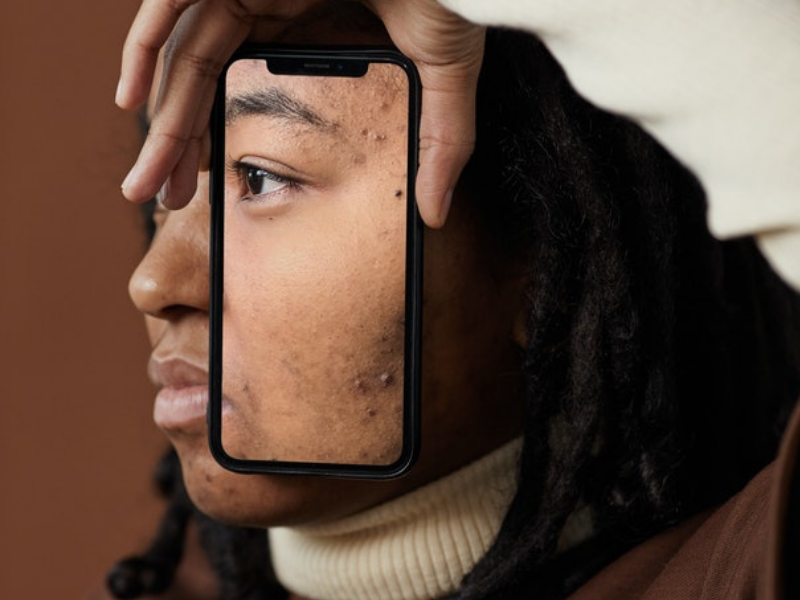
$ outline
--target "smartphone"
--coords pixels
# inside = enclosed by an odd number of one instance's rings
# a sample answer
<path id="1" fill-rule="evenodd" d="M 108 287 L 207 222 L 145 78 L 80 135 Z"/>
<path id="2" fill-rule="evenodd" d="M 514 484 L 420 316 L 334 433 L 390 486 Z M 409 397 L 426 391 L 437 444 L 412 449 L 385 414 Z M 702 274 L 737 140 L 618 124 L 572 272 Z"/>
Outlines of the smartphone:
<path id="1" fill-rule="evenodd" d="M 239 49 L 220 75 L 212 118 L 210 360 L 209 438 L 212 454 L 223 467 L 237 472 L 299 474 L 382 479 L 399 476 L 411 467 L 419 446 L 422 230 L 414 194 L 418 155 L 420 82 L 412 61 L 389 48 L 249 46 Z"/>

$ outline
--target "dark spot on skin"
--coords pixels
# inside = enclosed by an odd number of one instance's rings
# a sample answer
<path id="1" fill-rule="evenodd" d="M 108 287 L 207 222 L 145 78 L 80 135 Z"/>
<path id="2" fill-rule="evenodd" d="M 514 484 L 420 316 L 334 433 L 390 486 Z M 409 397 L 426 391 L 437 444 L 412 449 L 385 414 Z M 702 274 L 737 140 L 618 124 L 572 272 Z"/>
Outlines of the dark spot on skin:
<path id="1" fill-rule="evenodd" d="M 366 128 L 360 131 L 360 135 L 368 139 L 373 141 L 382 142 L 386 140 L 388 136 L 384 133 L 380 133 Z"/>
<path id="2" fill-rule="evenodd" d="M 362 153 L 357 153 L 359 154 L 354 155 L 352 160 L 354 164 L 364 164 L 366 161 L 366 155 Z"/>
<path id="3" fill-rule="evenodd" d="M 369 392 L 369 388 L 368 387 L 360 377 L 356 377 L 354 381 L 354 384 L 356 388 L 360 393 L 365 394 Z"/>
<path id="4" fill-rule="evenodd" d="M 367 416 L 371 418 L 376 416 L 377 412 L 376 410 L 372 408 L 368 408 L 366 411 Z"/>
<path id="5" fill-rule="evenodd" d="M 389 373 L 383 373 L 380 377 L 381 384 L 384 389 L 390 386 L 394 383 L 394 377 Z"/>
<path id="6" fill-rule="evenodd" d="M 401 198 L 403 195 L 403 191 L 399 189 L 394 192 L 395 199 L 396 198 Z"/>

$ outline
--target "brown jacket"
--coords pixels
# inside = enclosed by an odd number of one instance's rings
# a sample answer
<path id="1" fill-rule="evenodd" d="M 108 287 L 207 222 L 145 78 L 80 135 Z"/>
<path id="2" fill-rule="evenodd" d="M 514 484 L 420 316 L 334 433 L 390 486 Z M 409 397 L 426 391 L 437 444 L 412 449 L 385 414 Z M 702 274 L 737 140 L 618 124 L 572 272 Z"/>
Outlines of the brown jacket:
<path id="1" fill-rule="evenodd" d="M 571 600 L 800 600 L 800 403 L 797 404 L 786 432 L 777 460 L 762 471 L 739 493 L 721 507 L 704 513 L 649 540 L 622 556 L 570 596 Z"/>

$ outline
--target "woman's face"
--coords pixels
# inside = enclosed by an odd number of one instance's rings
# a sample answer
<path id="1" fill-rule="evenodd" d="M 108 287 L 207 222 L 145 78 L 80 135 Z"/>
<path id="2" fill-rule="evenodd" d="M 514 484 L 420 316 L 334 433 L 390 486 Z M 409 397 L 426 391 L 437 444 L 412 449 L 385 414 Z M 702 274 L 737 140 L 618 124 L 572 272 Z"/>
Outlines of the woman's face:
<path id="1" fill-rule="evenodd" d="M 300 118 L 272 106 L 259 110 L 233 110 L 227 115 L 226 226 L 224 313 L 225 441 L 238 455 L 277 458 L 302 455 L 302 460 L 391 461 L 397 456 L 398 415 L 402 390 L 406 149 L 404 92 L 397 78 L 386 73 L 363 79 L 333 79 L 321 90 L 298 80 L 280 85 L 268 80 L 261 61 L 251 61 L 234 68 L 227 82 L 231 106 L 252 106 L 279 99 L 282 106 L 302 107 L 315 118 Z M 521 409 L 517 351 L 512 339 L 519 303 L 520 278 L 505 275 L 471 211 L 457 203 L 444 230 L 426 233 L 421 454 L 410 474 L 394 481 L 374 482 L 299 476 L 240 475 L 223 470 L 209 454 L 206 426 L 208 343 L 208 243 L 209 213 L 207 173 L 199 173 L 197 195 L 184 210 L 156 212 L 157 234 L 130 282 L 131 299 L 144 314 L 153 349 L 148 373 L 159 388 L 153 416 L 179 453 L 188 491 L 200 509 L 226 522 L 264 526 L 318 522 L 350 514 L 410 490 L 478 458 L 518 433 Z"/>

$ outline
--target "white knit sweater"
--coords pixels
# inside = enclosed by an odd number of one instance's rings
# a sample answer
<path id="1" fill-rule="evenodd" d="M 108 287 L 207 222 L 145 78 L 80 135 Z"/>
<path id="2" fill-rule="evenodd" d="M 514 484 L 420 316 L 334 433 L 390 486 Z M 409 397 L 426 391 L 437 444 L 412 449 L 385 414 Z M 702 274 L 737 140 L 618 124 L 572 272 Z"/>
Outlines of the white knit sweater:
<path id="1" fill-rule="evenodd" d="M 319 600 L 427 600 L 441 597 L 457 589 L 463 578 L 486 552 L 495 539 L 516 489 L 517 464 L 522 440 L 517 439 L 460 470 L 397 499 L 345 519 L 321 526 L 270 529 L 269 534 L 272 563 L 279 580 L 289 590 L 303 597 Z"/>
<path id="2" fill-rule="evenodd" d="M 538 35 L 562 64 L 575 88 L 596 105 L 634 120 L 655 137 L 698 176 L 709 198 L 709 226 L 720 239 L 753 234 L 775 269 L 796 288 L 800 290 L 800 0 L 440 0 L 443 4 L 474 22 L 525 29 Z"/>

